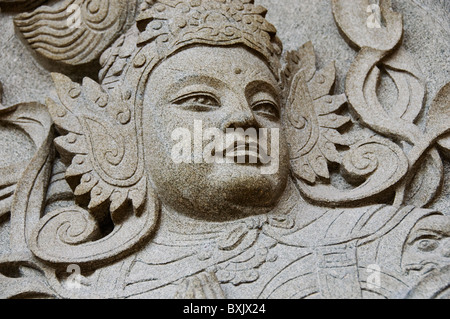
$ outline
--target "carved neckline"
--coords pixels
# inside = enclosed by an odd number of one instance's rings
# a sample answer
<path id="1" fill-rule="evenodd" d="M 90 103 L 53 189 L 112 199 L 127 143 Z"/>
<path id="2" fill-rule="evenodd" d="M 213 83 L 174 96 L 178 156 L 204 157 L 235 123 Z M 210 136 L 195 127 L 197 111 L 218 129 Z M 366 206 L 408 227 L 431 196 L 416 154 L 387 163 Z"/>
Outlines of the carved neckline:
<path id="1" fill-rule="evenodd" d="M 197 238 L 201 241 L 216 238 L 224 233 L 232 231 L 239 225 L 245 225 L 250 229 L 262 229 L 263 225 L 268 224 L 271 219 L 279 220 L 284 219 L 290 215 L 298 205 L 304 203 L 298 190 L 291 179 L 290 179 L 283 194 L 275 208 L 270 212 L 266 214 L 256 215 L 232 221 L 224 222 L 212 222 L 190 218 L 190 217 L 176 213 L 163 205 L 161 212 L 161 223 L 154 239 L 154 241 L 162 243 L 173 243 L 173 239 L 174 235 L 184 239 L 189 236 L 192 239 Z"/>

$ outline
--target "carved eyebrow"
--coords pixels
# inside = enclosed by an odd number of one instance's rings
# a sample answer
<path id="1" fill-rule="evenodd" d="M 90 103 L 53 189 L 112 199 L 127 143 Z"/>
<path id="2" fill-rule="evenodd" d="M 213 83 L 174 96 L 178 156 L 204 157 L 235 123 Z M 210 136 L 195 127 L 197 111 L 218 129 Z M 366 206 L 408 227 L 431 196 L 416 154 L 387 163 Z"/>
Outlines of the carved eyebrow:
<path id="1" fill-rule="evenodd" d="M 165 97 L 169 99 L 173 99 L 173 96 L 187 87 L 193 86 L 194 87 L 198 86 L 201 92 L 201 86 L 206 87 L 204 86 L 210 87 L 213 89 L 220 88 L 224 87 L 224 83 L 218 79 L 206 75 L 190 74 L 179 78 L 175 78 L 174 84 L 173 82 L 169 87 L 165 95 Z"/>
<path id="2" fill-rule="evenodd" d="M 431 236 L 435 236 L 439 239 L 443 238 L 445 235 L 444 233 L 438 230 L 433 229 L 421 228 L 414 232 L 413 236 L 408 240 L 407 244 L 409 245 L 413 243 L 422 237 Z"/>
<path id="3" fill-rule="evenodd" d="M 252 97 L 254 95 L 259 92 L 264 91 L 270 94 L 275 100 L 278 104 L 280 101 L 280 97 L 281 91 L 278 85 L 274 86 L 273 84 L 266 81 L 258 80 L 250 82 L 245 89 L 245 93 L 248 99 Z"/>
<path id="4" fill-rule="evenodd" d="M 222 81 L 214 77 L 208 76 L 210 75 L 194 74 L 189 74 L 177 79 L 177 83 L 175 83 L 175 85 L 178 83 L 191 83 L 196 84 L 198 80 L 202 84 L 206 83 L 213 86 L 218 85 L 220 86 L 224 84 L 223 83 Z"/>

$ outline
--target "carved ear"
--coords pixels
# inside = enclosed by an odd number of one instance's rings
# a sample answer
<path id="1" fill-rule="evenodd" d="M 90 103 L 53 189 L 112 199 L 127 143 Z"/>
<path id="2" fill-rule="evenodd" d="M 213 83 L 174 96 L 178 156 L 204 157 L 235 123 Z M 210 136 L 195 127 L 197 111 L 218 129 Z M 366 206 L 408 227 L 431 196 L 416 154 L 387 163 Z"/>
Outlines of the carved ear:
<path id="1" fill-rule="evenodd" d="M 125 103 L 117 91 L 113 91 L 112 96 L 104 91 L 99 84 L 88 78 L 84 78 L 82 87 L 65 76 L 60 74 L 52 74 L 62 105 L 48 99 L 49 110 L 58 130 L 63 136 L 55 138 L 55 144 L 68 168 L 66 172 L 66 178 L 73 189 L 76 196 L 81 203 L 87 202 L 89 210 L 93 210 L 109 202 L 109 210 L 113 214 L 129 200 L 132 204 L 137 214 L 144 204 L 146 192 L 146 177 L 144 173 L 142 153 L 136 125 L 136 115 L 131 107 Z"/>
<path id="2" fill-rule="evenodd" d="M 87 206 L 87 211 L 81 207 L 72 207 L 49 213 L 41 219 L 40 224 L 32 234 L 29 244 L 30 248 L 39 258 L 54 263 L 82 263 L 86 265 L 94 263 L 108 262 L 121 257 L 153 233 L 156 224 L 159 211 L 158 203 L 144 173 L 142 144 L 140 138 L 140 129 L 137 123 L 140 116 L 136 114 L 132 105 L 125 102 L 118 89 L 110 94 L 104 91 L 98 83 L 86 78 L 81 86 L 62 74 L 52 74 L 61 104 L 48 99 L 48 108 L 58 130 L 62 136 L 55 139 L 55 145 L 68 166 L 65 177 L 73 189 L 78 203 Z M 97 225 L 110 214 L 115 227 L 107 237 L 102 238 Z M 134 214 L 128 214 L 129 203 L 133 206 Z"/>
<path id="3" fill-rule="evenodd" d="M 387 139 L 380 137 L 373 137 L 351 145 L 338 130 L 350 122 L 350 118 L 338 114 L 339 109 L 344 105 L 347 100 L 345 95 L 331 95 L 332 88 L 335 82 L 335 68 L 333 63 L 328 65 L 322 70 L 316 72 L 314 51 L 311 43 L 307 43 L 297 52 L 289 52 L 287 58 L 287 66 L 284 72 L 285 82 L 289 86 L 288 97 L 284 118 L 286 135 L 290 151 L 291 169 L 297 181 L 297 185 L 304 196 L 314 201 L 330 206 L 340 205 L 367 199 L 382 192 L 395 184 L 407 173 L 408 161 L 401 149 L 395 144 Z M 341 165 L 341 171 L 344 176 L 352 180 L 365 181 L 355 188 L 350 190 L 338 189 L 331 184 L 329 167 L 329 163 L 336 163 Z M 338 152 L 336 145 L 346 146 L 350 149 L 344 153 Z"/>
<path id="4" fill-rule="evenodd" d="M 341 136 L 337 129 L 348 123 L 350 118 L 336 114 L 346 101 L 345 95 L 329 95 L 335 80 L 335 70 L 334 63 L 330 64 L 321 71 L 316 72 L 315 55 L 312 43 L 308 42 L 297 51 L 289 52 L 287 56 L 287 66 L 284 72 L 285 81 L 289 89 L 285 115 L 286 133 L 290 150 L 291 165 L 294 175 L 298 178 L 311 184 L 315 184 L 318 179 L 328 180 L 330 176 L 328 166 L 328 162 L 341 163 L 341 156 L 337 150 L 336 145 L 348 145 L 347 141 Z"/>

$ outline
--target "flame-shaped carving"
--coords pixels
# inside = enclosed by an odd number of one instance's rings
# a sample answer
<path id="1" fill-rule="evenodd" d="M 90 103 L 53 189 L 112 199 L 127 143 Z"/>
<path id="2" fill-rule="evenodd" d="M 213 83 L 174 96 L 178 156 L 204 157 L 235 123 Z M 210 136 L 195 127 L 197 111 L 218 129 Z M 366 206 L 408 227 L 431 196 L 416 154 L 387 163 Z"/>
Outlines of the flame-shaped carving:
<path id="1" fill-rule="evenodd" d="M 81 86 L 60 73 L 53 76 L 61 104 L 51 100 L 47 101 L 49 110 L 57 128 L 62 135 L 54 140 L 63 161 L 67 164 L 66 178 L 71 186 L 80 205 L 87 204 L 87 211 L 81 207 L 66 208 L 49 213 L 42 219 L 30 238 L 29 245 L 34 254 L 47 261 L 55 263 L 96 263 L 113 260 L 122 256 L 154 231 L 159 211 L 157 198 L 147 184 L 147 179 L 144 173 L 142 152 L 139 131 L 136 119 L 141 116 L 131 111 L 129 106 L 116 91 L 105 92 L 99 84 L 86 78 Z M 110 212 L 114 228 L 104 239 L 100 235 L 98 223 L 105 219 Z M 131 205 L 135 214 L 129 213 Z"/>

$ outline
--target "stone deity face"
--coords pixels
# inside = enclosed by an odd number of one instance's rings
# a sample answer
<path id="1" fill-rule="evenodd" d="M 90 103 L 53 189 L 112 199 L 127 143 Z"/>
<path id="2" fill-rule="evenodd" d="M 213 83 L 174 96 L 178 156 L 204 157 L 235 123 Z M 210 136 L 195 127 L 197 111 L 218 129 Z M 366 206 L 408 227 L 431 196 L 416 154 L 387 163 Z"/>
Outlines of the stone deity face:
<path id="1" fill-rule="evenodd" d="M 269 212 L 277 203 L 286 186 L 288 175 L 288 149 L 281 130 L 281 94 L 278 82 L 268 66 L 258 55 L 243 47 L 221 47 L 193 46 L 178 52 L 165 60 L 152 71 L 146 89 L 143 108 L 143 125 L 146 166 L 156 191 L 165 206 L 177 212 L 199 219 L 214 221 L 226 221 Z M 270 163 L 264 163 L 259 160 L 251 161 L 248 151 L 251 142 L 245 135 L 243 136 L 247 150 L 244 163 L 236 161 L 214 162 L 199 161 L 193 157 L 191 162 L 179 162 L 173 160 L 173 147 L 178 142 L 173 139 L 173 133 L 181 129 L 191 133 L 192 139 L 189 146 L 195 153 L 195 136 L 212 129 L 216 132 L 215 139 L 223 139 L 225 149 L 228 145 L 225 136 L 226 130 L 253 129 L 259 134 L 261 128 L 267 129 L 266 144 L 258 143 L 258 154 L 266 153 L 273 157 Z M 277 168 L 269 174 L 264 174 L 262 169 L 272 164 L 275 159 Z M 202 139 L 201 149 L 207 152 L 212 140 Z M 226 158 L 231 153 L 213 148 L 208 150 L 214 155 L 224 152 Z M 269 154 L 275 148 L 275 153 Z M 237 154 L 235 149 L 231 154 Z"/>

